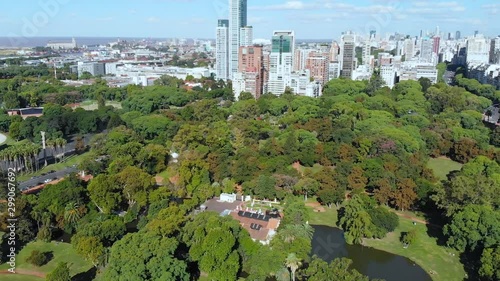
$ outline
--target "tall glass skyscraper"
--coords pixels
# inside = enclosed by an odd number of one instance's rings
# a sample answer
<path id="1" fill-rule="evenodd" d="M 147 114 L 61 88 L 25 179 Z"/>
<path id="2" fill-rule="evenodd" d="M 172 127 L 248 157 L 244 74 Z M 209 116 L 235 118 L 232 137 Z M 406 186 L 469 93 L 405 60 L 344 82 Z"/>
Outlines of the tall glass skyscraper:
<path id="1" fill-rule="evenodd" d="M 219 19 L 218 22 L 216 38 L 216 69 L 217 79 L 221 79 L 225 81 L 230 77 L 228 72 L 229 66 L 229 20 L 225 19 Z"/>
<path id="2" fill-rule="evenodd" d="M 239 51 L 241 37 L 240 36 L 240 29 L 247 26 L 247 0 L 230 0 L 230 8 L 229 31 L 229 70 L 228 72 L 231 79 L 232 75 L 238 71 L 238 49 Z"/>
<path id="3" fill-rule="evenodd" d="M 293 63 L 295 40 L 295 35 L 293 31 L 274 31 L 272 38 L 272 49 L 270 55 L 269 76 L 268 87 L 268 91 L 276 95 L 280 95 L 285 91 L 285 87 L 289 85 L 293 68 Z"/>

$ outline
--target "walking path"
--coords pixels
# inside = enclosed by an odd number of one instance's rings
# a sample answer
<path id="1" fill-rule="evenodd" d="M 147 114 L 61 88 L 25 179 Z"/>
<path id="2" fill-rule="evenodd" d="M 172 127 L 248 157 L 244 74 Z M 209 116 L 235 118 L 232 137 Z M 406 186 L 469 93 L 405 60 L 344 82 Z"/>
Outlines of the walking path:
<path id="1" fill-rule="evenodd" d="M 0 271 L 0 275 L 14 274 L 18 275 L 24 275 L 33 276 L 41 278 L 45 278 L 46 276 L 46 274 L 42 272 L 26 270 L 22 269 L 16 269 L 14 273 L 9 272 L 8 270 L 4 270 Z"/>
<path id="2" fill-rule="evenodd" d="M 421 223 L 427 225 L 434 226 L 432 227 L 442 228 L 442 226 L 430 223 L 426 220 L 421 219 L 414 216 L 413 216 L 398 212 L 399 211 L 394 211 L 398 216 L 403 217 L 409 219 L 410 219 L 415 222 Z"/>

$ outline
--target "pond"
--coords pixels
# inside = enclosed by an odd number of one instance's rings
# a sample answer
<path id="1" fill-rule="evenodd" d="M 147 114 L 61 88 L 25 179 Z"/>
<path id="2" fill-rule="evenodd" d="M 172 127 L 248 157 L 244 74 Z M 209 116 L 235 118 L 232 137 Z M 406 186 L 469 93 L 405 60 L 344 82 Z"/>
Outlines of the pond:
<path id="1" fill-rule="evenodd" d="M 312 225 L 315 230 L 312 242 L 312 254 L 328 262 L 336 258 L 346 257 L 353 261 L 352 267 L 361 273 L 370 277 L 370 279 L 377 278 L 385 279 L 387 281 L 432 281 L 432 279 L 423 269 L 408 258 L 396 255 L 379 250 L 359 245 L 348 245 L 345 241 L 342 230 L 335 228 L 326 226 Z"/>

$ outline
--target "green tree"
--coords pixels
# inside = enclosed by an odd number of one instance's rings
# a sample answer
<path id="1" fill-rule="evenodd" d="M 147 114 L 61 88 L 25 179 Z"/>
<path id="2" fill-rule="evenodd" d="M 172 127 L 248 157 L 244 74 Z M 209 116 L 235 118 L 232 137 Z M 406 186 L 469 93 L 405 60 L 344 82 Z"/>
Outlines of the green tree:
<path id="1" fill-rule="evenodd" d="M 140 232 L 138 233 L 128 234 L 122 239 L 116 242 L 111 248 L 108 266 L 104 272 L 102 278 L 104 281 L 127 280 L 135 281 L 144 280 L 173 280 L 186 281 L 190 280 L 190 276 L 187 270 L 187 263 L 174 257 L 174 253 L 178 247 L 178 243 L 175 238 L 163 238 L 148 232 Z"/>
<path id="2" fill-rule="evenodd" d="M 70 273 L 68 264 L 65 262 L 59 262 L 59 263 L 55 269 L 48 274 L 47 273 L 46 280 L 49 281 L 71 281 Z"/>
<path id="3" fill-rule="evenodd" d="M 99 238 L 95 237 L 78 237 L 72 236 L 77 239 L 72 239 L 72 244 L 78 254 L 82 256 L 96 267 L 100 264 L 106 251 Z"/>
<path id="4" fill-rule="evenodd" d="M 26 258 L 26 262 L 27 262 L 37 267 L 39 267 L 47 263 L 47 253 L 44 253 L 37 250 L 33 250 L 28 258 Z"/>
<path id="5" fill-rule="evenodd" d="M 500 246 L 497 246 L 493 248 L 487 248 L 483 250 L 480 261 L 481 266 L 479 270 L 479 275 L 484 278 L 488 280 L 500 280 Z"/>
<path id="6" fill-rule="evenodd" d="M 308 195 L 313 194 L 319 189 L 319 182 L 314 179 L 307 177 L 300 179 L 294 187 L 294 190 L 298 191 L 299 193 L 304 194 L 304 200 L 307 201 Z"/>
<path id="7" fill-rule="evenodd" d="M 411 230 L 407 232 L 403 232 L 402 234 L 401 241 L 406 245 L 414 244 L 416 241 L 418 234 L 417 236 L 417 231 L 414 229 Z"/>
<path id="8" fill-rule="evenodd" d="M 312 260 L 309 264 L 307 268 L 301 273 L 310 281 L 339 280 L 358 281 L 367 281 L 369 280 L 367 276 L 364 276 L 357 271 L 350 268 L 352 261 L 346 258 L 337 258 L 333 260 L 329 264 L 316 256 L 313 256 Z"/>
<path id="9" fill-rule="evenodd" d="M 339 215 L 339 224 L 345 232 L 345 238 L 347 243 L 352 244 L 357 244 L 361 243 L 363 237 L 371 237 L 372 223 L 371 218 L 369 214 L 364 207 L 364 203 L 360 196 L 355 195 L 352 199 L 348 201 L 346 205 L 340 210 Z"/>
<path id="10" fill-rule="evenodd" d="M 472 250 L 491 247 L 500 241 L 500 212 L 491 208 L 490 206 L 478 205 L 468 205 L 461 211 L 454 214 L 450 223 L 443 228 L 443 232 L 448 238 L 447 245 L 463 252 L 467 250 Z"/>
<path id="11" fill-rule="evenodd" d="M 302 264 L 302 263 L 301 259 L 298 258 L 295 253 L 289 253 L 284 264 L 290 269 L 291 273 L 291 280 L 294 281 L 296 280 L 295 275 L 295 274 L 297 270 Z"/>

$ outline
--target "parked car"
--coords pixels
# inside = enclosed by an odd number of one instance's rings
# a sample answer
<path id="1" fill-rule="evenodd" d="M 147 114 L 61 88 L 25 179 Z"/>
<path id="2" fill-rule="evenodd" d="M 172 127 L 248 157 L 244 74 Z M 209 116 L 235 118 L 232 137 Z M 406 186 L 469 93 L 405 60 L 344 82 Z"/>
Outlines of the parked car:
<path id="1" fill-rule="evenodd" d="M 46 183 L 48 183 L 52 181 L 52 179 L 47 179 L 43 182 Z"/>

